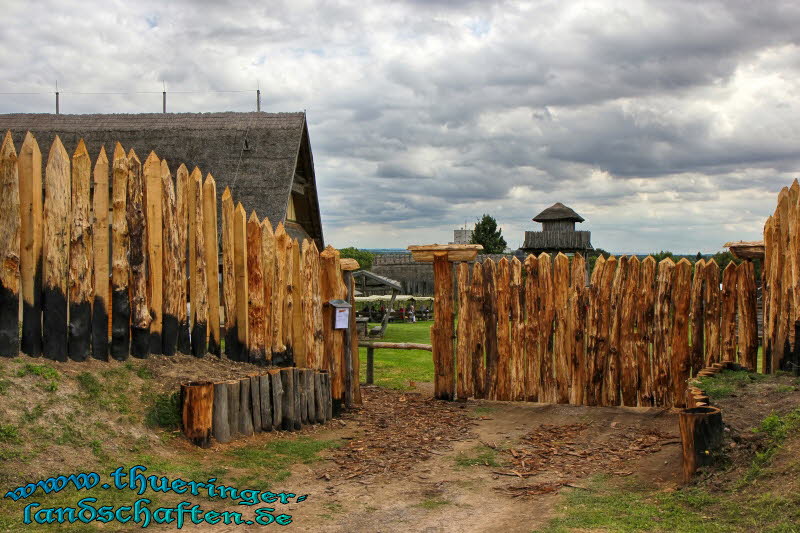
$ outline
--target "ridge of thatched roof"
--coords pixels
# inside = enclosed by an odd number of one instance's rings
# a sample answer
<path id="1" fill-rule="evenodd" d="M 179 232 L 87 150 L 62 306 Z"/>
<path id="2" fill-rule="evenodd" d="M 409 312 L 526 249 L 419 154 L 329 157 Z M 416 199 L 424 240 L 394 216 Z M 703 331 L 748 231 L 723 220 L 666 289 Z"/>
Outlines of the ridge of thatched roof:
<path id="1" fill-rule="evenodd" d="M 544 210 L 533 218 L 532 221 L 539 222 L 563 220 L 578 222 L 582 222 L 585 220 L 572 209 L 559 202 L 558 202 Z"/>

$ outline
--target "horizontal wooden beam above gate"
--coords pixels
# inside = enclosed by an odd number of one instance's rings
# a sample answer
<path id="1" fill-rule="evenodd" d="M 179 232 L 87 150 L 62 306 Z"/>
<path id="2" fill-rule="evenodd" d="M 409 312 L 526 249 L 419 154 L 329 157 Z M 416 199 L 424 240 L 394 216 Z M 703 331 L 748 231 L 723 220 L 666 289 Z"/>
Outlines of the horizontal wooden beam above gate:
<path id="1" fill-rule="evenodd" d="M 452 262 L 461 261 L 474 261 L 477 256 L 479 250 L 483 250 L 483 246 L 479 244 L 450 244 L 446 245 L 438 244 L 430 245 L 416 245 L 408 246 L 408 250 L 412 252 L 412 257 L 415 261 L 422 262 L 433 262 L 435 254 L 447 254 L 447 260 Z"/>
<path id="2" fill-rule="evenodd" d="M 765 249 L 764 241 L 738 241 L 736 242 L 729 242 L 725 243 L 724 247 L 729 248 L 732 254 L 736 257 L 742 259 L 764 259 Z"/>

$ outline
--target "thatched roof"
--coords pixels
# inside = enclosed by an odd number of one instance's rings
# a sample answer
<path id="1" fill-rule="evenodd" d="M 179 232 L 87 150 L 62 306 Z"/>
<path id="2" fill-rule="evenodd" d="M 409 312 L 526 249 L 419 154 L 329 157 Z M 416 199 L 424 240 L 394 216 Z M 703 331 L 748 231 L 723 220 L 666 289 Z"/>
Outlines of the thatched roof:
<path id="1" fill-rule="evenodd" d="M 544 210 L 533 218 L 533 221 L 537 222 L 554 221 L 561 221 L 561 220 L 578 222 L 582 222 L 585 220 L 573 210 L 559 202 L 558 202 Z"/>
<path id="2" fill-rule="evenodd" d="M 126 150 L 133 148 L 143 162 L 151 150 L 167 160 L 173 173 L 180 163 L 185 163 L 190 170 L 197 165 L 204 174 L 212 173 L 218 185 L 218 199 L 226 186 L 230 186 L 235 202 L 241 202 L 249 214 L 254 209 L 261 218 L 267 215 L 274 226 L 285 219 L 292 189 L 305 192 L 299 224 L 287 223 L 287 232 L 301 238 L 306 234 L 316 239 L 321 250 L 323 243 L 314 171 L 305 113 L 226 112 L 222 113 L 112 114 L 70 115 L 36 114 L 0 114 L 0 132 L 10 129 L 18 147 L 28 129 L 36 136 L 45 159 L 55 135 L 59 135 L 68 151 L 73 150 L 82 137 L 94 159 L 104 143 L 109 154 L 118 140 Z"/>

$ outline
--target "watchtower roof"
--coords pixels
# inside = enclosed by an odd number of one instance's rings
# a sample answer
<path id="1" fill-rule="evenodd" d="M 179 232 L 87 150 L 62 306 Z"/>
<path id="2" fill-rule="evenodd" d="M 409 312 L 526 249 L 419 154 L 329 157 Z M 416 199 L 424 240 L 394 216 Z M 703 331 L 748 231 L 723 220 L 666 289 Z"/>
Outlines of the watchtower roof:
<path id="1" fill-rule="evenodd" d="M 536 222 L 565 221 L 583 222 L 585 220 L 572 209 L 558 202 L 544 210 L 533 218 L 532 220 Z"/>

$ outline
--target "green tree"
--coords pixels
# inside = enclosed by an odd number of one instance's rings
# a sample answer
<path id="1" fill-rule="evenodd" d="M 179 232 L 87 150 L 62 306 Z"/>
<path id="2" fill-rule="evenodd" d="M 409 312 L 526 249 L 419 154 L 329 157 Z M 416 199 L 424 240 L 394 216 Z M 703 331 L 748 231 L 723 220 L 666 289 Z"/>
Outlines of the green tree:
<path id="1" fill-rule="evenodd" d="M 361 269 L 367 270 L 371 268 L 375 255 L 375 254 L 366 250 L 362 250 L 354 247 L 347 247 L 339 250 L 341 258 L 350 258 L 354 259 L 358 262 Z"/>
<path id="2" fill-rule="evenodd" d="M 498 228 L 497 222 L 494 217 L 484 214 L 480 220 L 475 225 L 471 243 L 476 244 L 481 244 L 483 247 L 483 253 L 490 254 L 499 254 L 505 251 L 507 244 L 505 240 L 502 236 L 502 230 Z"/>

